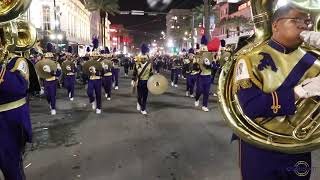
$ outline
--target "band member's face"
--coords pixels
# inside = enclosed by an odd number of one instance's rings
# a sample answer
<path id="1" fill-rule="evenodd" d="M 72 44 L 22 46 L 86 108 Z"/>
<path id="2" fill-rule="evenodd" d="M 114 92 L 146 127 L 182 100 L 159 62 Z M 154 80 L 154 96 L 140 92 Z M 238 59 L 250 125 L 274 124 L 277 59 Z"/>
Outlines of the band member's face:
<path id="1" fill-rule="evenodd" d="M 278 37 L 275 40 L 290 48 L 299 46 L 303 42 L 300 37 L 300 33 L 305 30 L 308 30 L 308 25 L 310 25 L 311 21 L 307 14 L 297 10 L 292 9 L 285 15 L 274 22 L 272 26 L 273 30 L 273 34 L 277 35 L 272 37 Z"/>

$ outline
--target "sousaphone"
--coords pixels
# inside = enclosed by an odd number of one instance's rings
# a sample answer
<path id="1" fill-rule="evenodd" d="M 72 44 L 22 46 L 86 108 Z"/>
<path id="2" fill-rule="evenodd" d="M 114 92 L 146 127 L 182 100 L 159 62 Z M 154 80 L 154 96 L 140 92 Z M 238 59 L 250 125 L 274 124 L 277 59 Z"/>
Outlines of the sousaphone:
<path id="1" fill-rule="evenodd" d="M 22 14 L 28 9 L 30 5 L 32 0 L 2 0 L 0 3 L 0 22 L 5 22 L 10 21 L 17 18 Z"/>
<path id="2" fill-rule="evenodd" d="M 35 68 L 37 73 L 40 78 L 45 79 L 52 77 L 51 73 L 47 72 L 44 71 L 44 66 L 47 65 L 50 67 L 50 70 L 56 72 L 57 70 L 57 66 L 56 62 L 52 61 L 54 60 L 46 59 L 42 59 L 44 60 L 41 60 L 35 64 Z"/>
<path id="3" fill-rule="evenodd" d="M 113 67 L 113 62 L 109 59 L 103 59 L 101 62 L 103 69 L 105 69 L 109 68 L 109 69 Z"/>
<path id="4" fill-rule="evenodd" d="M 69 60 L 66 60 L 62 63 L 61 68 L 63 73 L 66 74 L 70 72 L 72 72 L 72 70 L 77 69 L 76 68 L 75 63 Z M 67 70 L 70 68 L 71 70 Z"/>
<path id="5" fill-rule="evenodd" d="M 90 70 L 93 66 L 96 70 L 97 71 L 101 71 L 102 69 L 102 64 L 99 62 L 95 60 L 90 60 L 86 62 L 85 62 L 83 66 L 83 71 L 86 75 L 90 76 L 91 74 Z"/>

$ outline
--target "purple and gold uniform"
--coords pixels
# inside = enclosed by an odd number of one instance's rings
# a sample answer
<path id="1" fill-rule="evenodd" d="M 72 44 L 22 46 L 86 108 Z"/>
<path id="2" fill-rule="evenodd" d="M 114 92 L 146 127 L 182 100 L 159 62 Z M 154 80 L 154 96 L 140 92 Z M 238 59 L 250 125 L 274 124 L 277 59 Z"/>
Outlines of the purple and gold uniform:
<path id="1" fill-rule="evenodd" d="M 65 86 L 68 92 L 68 98 L 69 96 L 70 100 L 73 100 L 75 87 L 76 75 L 77 69 L 75 68 L 71 68 L 71 72 L 70 70 L 66 75 L 65 80 L 64 78 L 65 84 Z"/>
<path id="2" fill-rule="evenodd" d="M 102 83 L 101 76 L 103 75 L 99 71 L 94 74 L 92 74 L 89 78 L 88 83 L 87 94 L 89 98 L 89 101 L 92 105 L 92 103 L 96 103 L 96 107 L 92 107 L 95 108 L 99 111 L 101 111 L 101 91 Z"/>
<path id="3" fill-rule="evenodd" d="M 3 172 L 5 179 L 12 180 L 21 180 L 25 179 L 23 169 L 22 156 L 26 142 L 31 142 L 32 138 L 32 130 L 29 112 L 29 107 L 26 99 L 28 86 L 29 74 L 28 65 L 25 59 L 17 57 L 12 57 L 8 64 L 0 66 L 0 170 Z"/>
<path id="4" fill-rule="evenodd" d="M 173 61 L 173 66 L 171 74 L 171 80 L 172 80 L 174 85 L 177 87 L 178 83 L 179 75 L 181 75 L 182 71 L 183 62 L 179 57 L 177 58 Z"/>
<path id="5" fill-rule="evenodd" d="M 197 84 L 196 93 L 195 99 L 196 101 L 195 105 L 198 106 L 198 103 L 201 95 L 203 95 L 203 99 L 202 108 L 204 111 L 208 111 L 207 107 L 208 107 L 209 94 L 211 85 L 211 64 L 208 65 L 204 64 L 200 66 L 201 72 L 199 76 Z"/>
<path id="6" fill-rule="evenodd" d="M 141 111 L 145 111 L 146 109 L 146 105 L 148 94 L 148 89 L 147 84 L 148 80 L 152 75 L 152 64 L 148 62 L 143 62 L 145 63 L 140 62 L 136 62 L 133 73 L 133 77 L 132 79 L 133 81 L 137 81 L 138 80 L 137 90 L 138 94 L 137 98 L 138 100 L 138 104 L 140 105 L 141 109 Z M 142 71 L 143 69 L 144 69 L 143 73 Z M 140 73 L 142 72 L 142 74 Z"/>
<path id="7" fill-rule="evenodd" d="M 319 62 L 314 56 L 300 48 L 294 49 L 286 48 L 274 40 L 269 40 L 269 42 L 245 55 L 239 57 L 237 63 L 235 71 L 236 72 L 234 82 L 236 87 L 234 90 L 237 95 L 243 111 L 247 116 L 256 121 L 262 118 L 271 118 L 294 115 L 296 109 L 294 87 L 307 78 L 314 77 L 319 73 Z M 263 149 L 259 148 L 240 140 L 240 155 L 242 176 L 244 180 L 307 180 L 310 178 L 310 168 L 305 175 L 297 174 L 294 169 L 301 161 L 311 167 L 311 153 L 291 154 L 287 154 Z"/>
<path id="8" fill-rule="evenodd" d="M 119 83 L 119 79 L 120 67 L 120 63 L 118 59 L 114 58 L 112 60 L 113 64 L 112 71 L 112 80 L 114 84 L 116 90 L 117 88 L 118 90 Z"/>
<path id="9" fill-rule="evenodd" d="M 110 60 L 110 63 L 106 66 L 105 66 L 103 70 L 102 83 L 103 86 L 105 91 L 105 97 L 109 100 L 110 100 L 112 91 L 112 63 Z"/>
<path id="10" fill-rule="evenodd" d="M 199 76 L 200 72 L 200 67 L 198 63 L 196 62 L 194 62 L 192 63 L 191 72 L 189 78 L 189 91 L 190 97 L 193 97 L 194 89 L 198 81 Z M 195 61 L 195 59 L 193 60 Z"/>
<path id="11" fill-rule="evenodd" d="M 51 72 L 52 77 L 48 78 L 44 80 L 44 88 L 45 94 L 51 110 L 55 110 L 56 108 L 56 94 L 58 82 L 58 78 L 61 74 L 61 70 L 59 67 L 56 72 L 52 71 Z"/>

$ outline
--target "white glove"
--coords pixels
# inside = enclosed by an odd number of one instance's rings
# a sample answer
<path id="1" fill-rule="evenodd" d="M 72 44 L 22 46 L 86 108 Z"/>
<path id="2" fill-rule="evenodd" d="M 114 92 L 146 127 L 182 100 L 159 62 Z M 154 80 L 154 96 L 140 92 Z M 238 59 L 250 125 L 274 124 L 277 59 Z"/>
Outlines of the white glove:
<path id="1" fill-rule="evenodd" d="M 71 66 L 67 66 L 66 69 L 66 70 L 71 71 Z"/>
<path id="2" fill-rule="evenodd" d="M 205 60 L 204 58 L 204 64 L 206 65 L 210 65 L 211 64 L 210 60 L 206 58 Z"/>
<path id="3" fill-rule="evenodd" d="M 43 67 L 43 71 L 46 72 L 50 73 L 51 71 L 50 66 L 48 65 L 44 65 Z"/>
<path id="4" fill-rule="evenodd" d="M 318 76 L 316 77 L 304 80 L 302 83 L 294 88 L 294 92 L 300 97 L 298 98 L 307 98 L 315 96 L 320 96 L 320 76 Z"/>
<path id="5" fill-rule="evenodd" d="M 320 32 L 310 31 L 304 31 L 300 33 L 300 38 L 306 43 L 317 48 L 320 48 Z"/>
<path id="6" fill-rule="evenodd" d="M 131 82 L 131 86 L 134 87 L 135 83 L 135 81 L 133 79 Z"/>
<path id="7" fill-rule="evenodd" d="M 59 63 L 57 65 L 57 69 L 60 70 L 61 70 L 61 67 Z"/>
<path id="8" fill-rule="evenodd" d="M 91 66 L 89 69 L 90 73 L 95 74 L 96 72 L 96 71 L 95 67 Z"/>

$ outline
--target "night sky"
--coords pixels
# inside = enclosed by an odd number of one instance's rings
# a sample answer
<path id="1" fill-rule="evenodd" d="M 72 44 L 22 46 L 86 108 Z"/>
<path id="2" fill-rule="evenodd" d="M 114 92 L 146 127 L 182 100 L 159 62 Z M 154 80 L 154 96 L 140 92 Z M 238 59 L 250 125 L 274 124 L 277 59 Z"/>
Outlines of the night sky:
<path id="1" fill-rule="evenodd" d="M 134 36 L 135 44 L 139 44 L 145 41 L 149 41 L 160 36 L 161 31 L 165 31 L 166 27 L 166 22 L 165 15 L 149 16 L 147 15 L 143 16 L 121 15 L 114 16 L 110 16 L 109 18 L 112 24 L 122 24 L 128 29 L 130 34 Z M 162 11 L 155 9 L 150 9 L 148 5 L 147 0 L 119 0 L 120 10 L 123 11 L 138 10 L 142 10 L 150 12 L 168 12 L 171 8 L 178 9 L 190 9 L 194 7 L 203 3 L 203 0 L 173 0 L 169 6 L 169 7 Z"/>

